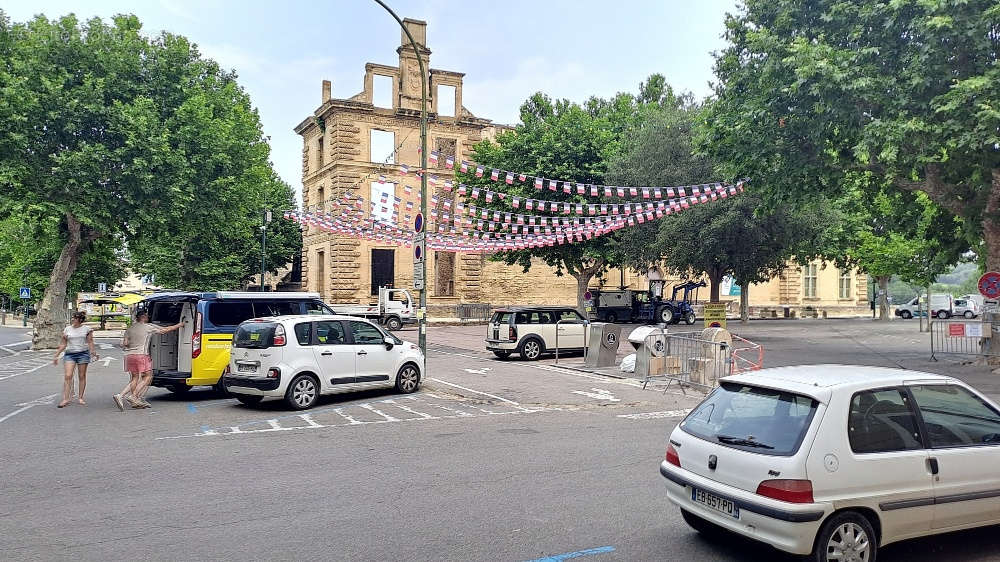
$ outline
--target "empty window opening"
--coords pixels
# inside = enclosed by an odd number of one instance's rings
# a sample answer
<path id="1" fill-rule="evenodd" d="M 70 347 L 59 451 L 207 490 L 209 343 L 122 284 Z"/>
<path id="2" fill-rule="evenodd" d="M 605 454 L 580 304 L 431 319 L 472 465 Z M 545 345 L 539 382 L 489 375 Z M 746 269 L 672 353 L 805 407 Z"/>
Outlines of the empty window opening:
<path id="1" fill-rule="evenodd" d="M 325 189 L 321 184 L 317 189 L 316 200 L 313 205 L 319 208 L 325 210 Z"/>
<path id="2" fill-rule="evenodd" d="M 371 186 L 370 198 L 371 208 L 371 217 L 376 220 L 390 224 L 395 224 L 398 214 L 400 205 L 400 201 L 396 199 L 395 190 L 397 184 L 391 183 L 382 183 L 374 182 L 370 184 Z"/>
<path id="3" fill-rule="evenodd" d="M 456 116 L 456 90 L 455 86 L 450 86 L 442 85 L 437 87 L 437 101 L 438 115 L 443 116 L 452 117 Z"/>
<path id="4" fill-rule="evenodd" d="M 453 167 L 455 164 L 454 160 L 456 156 L 456 139 L 448 138 L 434 138 L 434 144 L 435 150 L 439 153 L 439 157 L 437 167 L 442 169 L 447 168 L 447 160 L 449 156 L 453 159 L 452 164 Z"/>
<path id="5" fill-rule="evenodd" d="M 370 161 L 380 163 L 395 163 L 395 133 L 391 131 L 386 131 L 375 129 L 370 129 Z"/>
<path id="6" fill-rule="evenodd" d="M 317 144 L 317 156 L 318 168 L 323 168 L 325 159 L 324 156 L 324 140 L 323 136 L 319 136 Z"/>
<path id="7" fill-rule="evenodd" d="M 372 102 L 375 107 L 392 108 L 393 106 L 392 94 L 393 88 L 393 78 L 389 76 L 373 75 L 373 98 Z"/>
<path id="8" fill-rule="evenodd" d="M 394 250 L 390 249 L 371 249 L 371 295 L 378 295 L 378 290 L 381 286 L 390 288 L 394 286 Z"/>

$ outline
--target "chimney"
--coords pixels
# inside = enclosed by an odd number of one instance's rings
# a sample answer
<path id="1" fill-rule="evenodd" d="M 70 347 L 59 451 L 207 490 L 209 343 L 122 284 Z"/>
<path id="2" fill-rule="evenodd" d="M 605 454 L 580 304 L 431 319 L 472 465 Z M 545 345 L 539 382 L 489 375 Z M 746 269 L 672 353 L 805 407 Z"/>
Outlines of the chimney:
<path id="1" fill-rule="evenodd" d="M 414 40 L 418 46 L 426 48 L 426 22 L 424 21 L 406 18 L 402 21 L 405 27 L 412 35 Z M 401 46 L 409 48 L 410 42 L 405 31 L 401 30 Z"/>
<path id="2" fill-rule="evenodd" d="M 325 103 L 331 99 L 332 85 L 331 80 L 322 80 L 322 102 L 320 103 Z"/>

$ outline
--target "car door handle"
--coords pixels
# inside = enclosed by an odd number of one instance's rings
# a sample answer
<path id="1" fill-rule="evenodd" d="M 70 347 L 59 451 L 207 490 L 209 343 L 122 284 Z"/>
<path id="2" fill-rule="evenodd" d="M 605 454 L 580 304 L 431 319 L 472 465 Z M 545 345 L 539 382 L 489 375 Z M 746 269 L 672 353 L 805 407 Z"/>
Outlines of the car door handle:
<path id="1" fill-rule="evenodd" d="M 929 458 L 927 461 L 932 475 L 937 475 L 939 472 L 939 464 L 937 458 Z"/>
<path id="2" fill-rule="evenodd" d="M 359 355 L 366 355 L 368 354 L 367 351 L 362 350 L 357 353 Z"/>
<path id="3" fill-rule="evenodd" d="M 327 351 L 321 353 L 322 356 L 331 356 L 333 352 Z"/>

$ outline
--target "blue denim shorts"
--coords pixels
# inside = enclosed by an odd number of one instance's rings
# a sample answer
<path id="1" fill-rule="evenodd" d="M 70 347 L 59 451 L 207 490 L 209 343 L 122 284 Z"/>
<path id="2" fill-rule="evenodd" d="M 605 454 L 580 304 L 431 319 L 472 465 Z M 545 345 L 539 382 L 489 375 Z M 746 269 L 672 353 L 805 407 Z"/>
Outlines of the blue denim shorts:
<path id="1" fill-rule="evenodd" d="M 82 351 L 80 352 L 66 352 L 64 356 L 64 362 L 70 363 L 70 362 L 78 364 L 89 364 L 91 360 L 90 351 Z"/>

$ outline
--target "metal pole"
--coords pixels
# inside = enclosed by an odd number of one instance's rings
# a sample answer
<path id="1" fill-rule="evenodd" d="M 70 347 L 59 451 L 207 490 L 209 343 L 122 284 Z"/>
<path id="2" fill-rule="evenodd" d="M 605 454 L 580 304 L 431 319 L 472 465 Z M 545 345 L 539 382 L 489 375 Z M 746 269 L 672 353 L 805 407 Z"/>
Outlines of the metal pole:
<path id="1" fill-rule="evenodd" d="M 24 300 L 23 304 L 24 306 L 24 310 L 22 327 L 27 327 L 28 316 L 28 312 L 29 300 Z M 28 286 L 27 282 L 27 278 L 29 271 L 29 267 L 25 265 L 24 269 L 23 284 L 24 288 Z"/>
<path id="2" fill-rule="evenodd" d="M 374 1 L 385 9 L 397 22 L 409 40 L 419 66 L 421 78 L 421 106 L 420 129 L 421 153 L 421 213 L 426 220 L 428 210 L 427 205 L 428 200 L 427 185 L 427 76 L 424 64 L 416 43 L 412 35 L 406 27 L 400 17 L 381 0 Z M 421 254 L 424 258 L 420 266 L 425 285 L 420 292 L 418 316 L 418 344 L 422 353 L 426 358 L 426 286 L 427 274 L 426 240 L 421 245 Z"/>
<path id="3" fill-rule="evenodd" d="M 266 209 L 265 209 L 262 216 L 262 224 L 261 228 L 262 232 L 261 268 L 260 289 L 261 293 L 265 291 L 265 268 L 266 246 L 266 239 L 267 225 L 271 220 L 271 211 Z"/>

